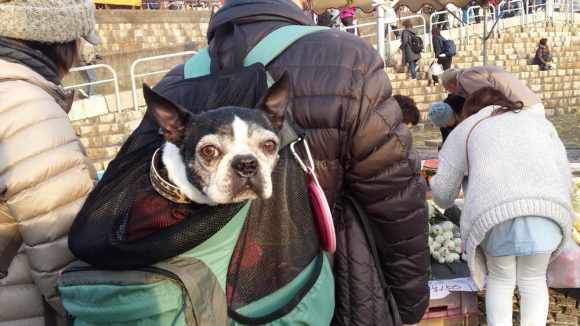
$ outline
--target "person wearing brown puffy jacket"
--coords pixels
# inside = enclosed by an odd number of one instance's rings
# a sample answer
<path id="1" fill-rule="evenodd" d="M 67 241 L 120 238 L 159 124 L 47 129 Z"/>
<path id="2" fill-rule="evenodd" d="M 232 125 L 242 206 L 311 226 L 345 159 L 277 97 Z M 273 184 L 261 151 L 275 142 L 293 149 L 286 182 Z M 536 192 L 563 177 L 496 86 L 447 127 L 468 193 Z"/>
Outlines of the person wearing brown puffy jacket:
<path id="1" fill-rule="evenodd" d="M 293 95 L 292 112 L 294 121 L 304 130 L 314 158 L 319 181 L 332 208 L 342 192 L 346 192 L 355 198 L 372 221 L 378 235 L 392 247 L 397 258 L 389 261 L 382 245 L 378 247 L 384 276 L 392 289 L 403 324 L 413 324 L 421 321 L 429 301 L 428 275 L 429 261 L 427 211 L 425 201 L 426 184 L 419 173 L 419 160 L 411 145 L 411 133 L 402 120 L 401 110 L 391 95 L 392 88 L 381 57 L 367 42 L 349 33 L 331 29 L 307 35 L 295 42 L 268 65 L 267 69 L 275 81 L 287 71 L 292 81 Z M 391 317 L 369 249 L 354 211 L 348 210 L 342 213 L 342 222 L 337 225 L 338 249 L 334 256 L 336 297 L 336 305 L 333 325 L 387 325 Z M 221 42 L 214 42 L 215 31 L 222 25 L 234 21 L 245 36 L 245 53 L 273 30 L 288 24 L 313 25 L 312 21 L 290 0 L 229 0 L 211 20 L 207 35 L 210 52 L 218 51 L 222 70 L 233 66 L 232 34 L 225 35 Z M 160 88 L 183 79 L 184 67 L 180 65 L 172 70 L 156 87 Z M 352 228 L 345 232 L 346 225 Z"/>
<path id="2" fill-rule="evenodd" d="M 544 70 L 555 69 L 552 67 L 556 67 L 552 64 L 552 55 L 549 48 L 548 43 L 548 38 L 542 38 L 539 42 L 534 59 L 534 63 L 540 67 L 540 70 Z"/>
<path id="3" fill-rule="evenodd" d="M 96 182 L 96 171 L 87 156 L 67 116 L 72 103 L 73 93 L 62 88 L 61 80 L 76 60 L 79 38 L 83 37 L 92 42 L 99 41 L 93 33 L 95 22 L 93 14 L 94 6 L 90 0 L 12 0 L 0 2 L 0 325 L 23 326 L 64 325 L 66 314 L 55 289 L 55 282 L 60 271 L 75 259 L 68 248 L 67 241 L 70 226 Z"/>

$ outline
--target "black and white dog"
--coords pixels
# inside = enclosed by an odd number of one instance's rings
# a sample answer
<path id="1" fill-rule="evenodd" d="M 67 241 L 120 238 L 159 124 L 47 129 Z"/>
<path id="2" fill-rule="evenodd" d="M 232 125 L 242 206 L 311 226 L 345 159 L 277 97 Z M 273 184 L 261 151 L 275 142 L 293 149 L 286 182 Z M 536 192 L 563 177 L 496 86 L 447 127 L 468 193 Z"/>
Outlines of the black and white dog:
<path id="1" fill-rule="evenodd" d="M 278 159 L 279 141 L 278 133 L 283 126 L 285 111 L 289 101 L 290 81 L 285 73 L 266 93 L 254 110 L 238 107 L 224 107 L 199 114 L 194 114 L 160 95 L 144 84 L 144 95 L 148 108 L 163 131 L 166 142 L 162 147 L 162 161 L 167 170 L 168 178 L 191 201 L 202 204 L 213 205 L 239 202 L 249 199 L 261 198 L 266 199 L 272 195 L 272 180 L 271 175 Z"/>

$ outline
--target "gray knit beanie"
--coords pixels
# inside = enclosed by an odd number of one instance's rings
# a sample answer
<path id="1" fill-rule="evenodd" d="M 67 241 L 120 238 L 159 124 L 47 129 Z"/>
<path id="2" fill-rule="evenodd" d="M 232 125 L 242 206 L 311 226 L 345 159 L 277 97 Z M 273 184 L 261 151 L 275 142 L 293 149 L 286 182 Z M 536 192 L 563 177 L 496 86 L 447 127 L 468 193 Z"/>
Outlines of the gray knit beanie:
<path id="1" fill-rule="evenodd" d="M 95 33 L 94 5 L 91 0 L 0 0 L 0 36 L 22 40 L 50 43 L 66 43 L 82 37 L 92 44 L 100 43 Z"/>

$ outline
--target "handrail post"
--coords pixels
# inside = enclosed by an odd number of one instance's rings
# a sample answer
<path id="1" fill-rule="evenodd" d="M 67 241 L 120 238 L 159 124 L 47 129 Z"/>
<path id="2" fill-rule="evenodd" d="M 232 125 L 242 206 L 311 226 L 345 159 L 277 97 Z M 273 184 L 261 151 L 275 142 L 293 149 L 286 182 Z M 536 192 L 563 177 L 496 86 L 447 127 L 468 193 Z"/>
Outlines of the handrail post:
<path id="1" fill-rule="evenodd" d="M 111 69 L 113 76 L 114 81 L 115 97 L 115 101 L 118 114 L 122 112 L 120 98 L 120 93 L 119 88 L 118 79 L 117 75 L 115 71 Z"/>
<path id="2" fill-rule="evenodd" d="M 135 73 L 134 75 L 136 65 L 139 61 L 139 59 L 134 61 L 131 65 L 130 71 L 131 85 L 131 89 L 133 102 L 133 106 L 135 111 L 138 111 L 138 100 L 136 86 Z"/>
<path id="3" fill-rule="evenodd" d="M 379 5 L 376 7 L 377 17 L 377 49 L 384 62 L 386 58 L 385 55 L 385 10 L 383 6 L 384 5 Z"/>
<path id="4" fill-rule="evenodd" d="M 190 55 L 194 55 L 198 53 L 195 51 L 182 51 L 184 52 L 179 52 L 142 58 L 137 59 L 131 64 L 130 73 L 131 83 L 131 87 L 133 102 L 134 110 L 138 112 L 138 100 L 136 84 L 136 77 L 140 77 L 155 74 L 167 72 L 167 70 L 162 71 L 153 73 L 138 74 L 137 76 L 135 73 L 135 68 L 139 63 L 148 61 L 159 60 L 179 56 Z"/>
<path id="5" fill-rule="evenodd" d="M 111 66 L 104 64 L 95 64 L 91 65 L 83 66 L 72 68 L 68 72 L 77 72 L 89 70 L 94 70 L 98 68 L 104 68 L 110 71 L 112 75 L 112 79 L 103 80 L 99 80 L 92 82 L 78 84 L 64 87 L 64 89 L 69 89 L 82 87 L 88 85 L 94 85 L 107 82 L 113 81 L 114 85 L 115 93 L 115 100 L 117 112 L 121 113 L 120 97 L 118 80 L 117 75 L 115 71 Z"/>

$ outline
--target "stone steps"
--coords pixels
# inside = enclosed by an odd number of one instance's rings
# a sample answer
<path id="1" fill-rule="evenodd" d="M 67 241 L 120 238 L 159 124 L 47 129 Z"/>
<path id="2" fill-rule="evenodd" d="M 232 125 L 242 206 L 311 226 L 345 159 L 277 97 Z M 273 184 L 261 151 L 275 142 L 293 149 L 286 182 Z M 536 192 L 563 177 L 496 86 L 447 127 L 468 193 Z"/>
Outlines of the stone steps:
<path id="1" fill-rule="evenodd" d="M 580 56 L 580 23 L 570 26 L 561 24 L 554 28 L 534 27 L 535 31 L 520 32 L 512 29 L 513 33 L 502 31 L 502 37 L 490 40 L 488 50 L 488 64 L 494 64 L 503 67 L 525 83 L 543 99 L 549 115 L 578 112 L 580 105 L 580 63 L 576 61 Z M 106 101 L 111 113 L 74 121 L 75 129 L 81 138 L 98 169 L 104 169 L 115 156 L 124 141 L 139 124 L 144 114 L 143 110 L 133 111 L 131 98 L 125 93 L 122 101 L 123 113 L 117 113 L 109 108 L 115 104 L 108 97 Z M 393 93 L 412 96 L 420 109 L 422 125 L 429 122 L 426 113 L 432 102 L 443 100 L 446 96 L 443 87 L 431 85 L 426 71 L 432 59 L 428 57 L 431 53 L 425 53 L 419 64 L 419 80 L 411 81 L 406 73 L 398 73 L 396 68 L 390 67 L 385 69 L 391 81 Z M 549 37 L 554 59 L 558 69 L 553 71 L 539 71 L 538 66 L 530 64 L 535 52 L 538 40 L 542 37 Z M 459 46 L 459 54 L 454 58 L 453 66 L 463 68 L 482 64 L 483 59 L 480 42 L 476 40 L 472 44 Z M 121 26 L 119 30 L 130 30 L 129 26 Z M 400 54 L 394 54 L 393 59 L 400 59 Z M 175 35 L 183 35 L 182 31 Z M 141 96 L 138 102 L 142 103 Z"/>
<path id="2" fill-rule="evenodd" d="M 97 50 L 106 55 L 113 54 L 119 52 L 148 49 L 153 49 L 191 43 L 204 44 L 209 21 L 209 11 L 192 12 L 174 11 L 155 11 L 103 10 L 98 10 L 96 14 L 97 23 L 96 30 L 102 42 L 97 46 Z"/>
<path id="3" fill-rule="evenodd" d="M 125 141 L 130 134 L 124 130 L 121 132 L 115 133 L 107 132 L 103 132 L 102 134 L 89 137 L 82 137 L 81 140 L 87 148 L 101 148 L 113 146 L 121 146 Z"/>
<path id="4" fill-rule="evenodd" d="M 92 160 L 94 165 L 97 170 L 105 170 L 107 167 L 109 162 L 115 157 L 119 150 L 120 150 L 121 146 L 117 146 L 113 146 L 93 147 L 86 149 L 88 157 Z"/>

